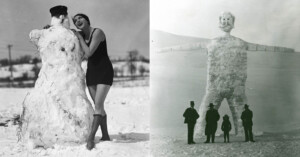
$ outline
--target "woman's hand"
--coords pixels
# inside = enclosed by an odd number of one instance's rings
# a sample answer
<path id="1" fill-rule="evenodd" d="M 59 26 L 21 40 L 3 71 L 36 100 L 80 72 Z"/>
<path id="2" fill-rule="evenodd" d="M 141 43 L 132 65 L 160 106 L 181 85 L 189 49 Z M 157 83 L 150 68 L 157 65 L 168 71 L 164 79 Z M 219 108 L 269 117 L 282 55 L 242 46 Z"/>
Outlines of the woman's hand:
<path id="1" fill-rule="evenodd" d="M 71 29 L 76 37 L 80 40 L 80 36 L 82 39 L 82 37 L 79 32 L 78 33 L 75 29 Z"/>
<path id="2" fill-rule="evenodd" d="M 47 24 L 47 25 L 43 27 L 43 29 L 47 29 L 51 27 L 51 25 Z"/>
<path id="3" fill-rule="evenodd" d="M 74 29 L 71 29 L 71 31 L 75 32 L 73 33 L 78 32 Z"/>

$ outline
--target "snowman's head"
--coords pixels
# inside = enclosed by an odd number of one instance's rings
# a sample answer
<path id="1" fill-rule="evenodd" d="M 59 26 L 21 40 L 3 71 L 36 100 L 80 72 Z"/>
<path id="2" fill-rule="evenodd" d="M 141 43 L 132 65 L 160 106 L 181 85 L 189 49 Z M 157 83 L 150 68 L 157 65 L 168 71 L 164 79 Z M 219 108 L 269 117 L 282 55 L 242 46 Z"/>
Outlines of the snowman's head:
<path id="1" fill-rule="evenodd" d="M 62 6 L 60 5 L 58 6 L 53 7 L 50 9 L 51 17 L 52 17 L 51 20 L 51 25 L 54 26 L 60 25 L 66 27 L 66 28 L 70 28 L 70 24 L 66 6 Z"/>
<path id="2" fill-rule="evenodd" d="M 70 28 L 70 24 L 68 15 L 60 15 L 58 18 L 54 16 L 51 18 L 51 24 L 52 26 L 56 26 L 60 25 L 64 27 L 69 29 Z"/>

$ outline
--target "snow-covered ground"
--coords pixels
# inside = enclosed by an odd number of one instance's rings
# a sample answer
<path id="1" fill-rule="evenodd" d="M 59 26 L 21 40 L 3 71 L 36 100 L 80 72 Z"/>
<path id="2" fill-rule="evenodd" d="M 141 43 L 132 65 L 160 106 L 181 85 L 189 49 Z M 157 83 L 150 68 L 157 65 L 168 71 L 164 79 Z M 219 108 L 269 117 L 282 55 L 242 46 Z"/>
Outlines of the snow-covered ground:
<path id="1" fill-rule="evenodd" d="M 87 156 L 114 156 L 118 157 L 125 156 L 135 156 L 139 157 L 144 156 L 149 156 L 149 134 L 150 130 L 149 123 L 149 86 L 143 86 L 127 87 L 121 86 L 113 86 L 110 91 L 105 102 L 105 106 L 108 117 L 108 130 L 112 140 L 104 142 L 99 140 L 101 137 L 100 127 L 96 135 L 96 148 L 90 151 L 85 148 L 85 144 L 77 145 L 79 144 L 56 145 L 52 148 L 45 149 L 40 148 L 28 151 L 25 147 L 17 142 L 16 130 L 17 126 L 9 122 L 6 127 L 0 125 L 0 156 L 10 157 L 11 156 L 29 157 L 36 156 L 76 156 L 80 157 Z M 0 122 L 11 120 L 16 115 L 20 114 L 22 107 L 22 102 L 25 96 L 31 89 L 29 88 L 0 88 Z"/>
<path id="2" fill-rule="evenodd" d="M 171 135 L 163 135 L 158 132 L 163 130 L 158 129 L 155 131 L 151 131 L 150 145 L 152 156 L 157 157 L 185 157 L 183 156 L 192 157 L 280 157 L 284 156 L 289 157 L 300 157 L 300 130 L 290 131 L 292 132 L 274 133 L 264 133 L 263 135 L 254 137 L 255 142 L 244 142 L 244 137 L 237 137 L 233 135 L 230 135 L 230 143 L 224 143 L 223 135 L 215 138 L 215 143 L 211 143 L 207 144 L 203 143 L 206 139 L 194 137 L 196 144 L 192 145 L 187 145 L 187 138 L 186 134 L 180 137 L 175 137 Z"/>

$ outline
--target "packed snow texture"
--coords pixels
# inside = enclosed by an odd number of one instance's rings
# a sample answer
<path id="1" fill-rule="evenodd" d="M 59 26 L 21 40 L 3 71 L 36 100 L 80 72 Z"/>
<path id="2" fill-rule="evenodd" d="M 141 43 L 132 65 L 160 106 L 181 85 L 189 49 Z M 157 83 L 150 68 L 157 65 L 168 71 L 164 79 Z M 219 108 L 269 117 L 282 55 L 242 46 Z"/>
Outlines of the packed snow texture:
<path id="1" fill-rule="evenodd" d="M 24 157 L 22 156 L 39 157 L 43 156 L 52 157 L 81 157 L 85 156 L 92 157 L 104 156 L 115 157 L 123 157 L 127 156 L 140 157 L 149 156 L 149 107 L 149 86 L 137 86 L 136 82 L 128 82 L 128 85 L 125 81 L 122 86 L 115 83 L 111 88 L 106 98 L 105 105 L 107 116 L 108 131 L 112 141 L 100 141 L 101 135 L 101 129 L 98 129 L 95 140 L 96 148 L 90 151 L 85 148 L 86 143 L 78 144 L 69 142 L 56 144 L 48 148 L 39 147 L 35 149 L 27 149 L 26 145 L 17 141 L 16 130 L 18 127 L 9 121 L 6 127 L 0 127 L 0 156 L 11 157 Z M 0 120 L 13 119 L 14 115 L 18 115 L 22 110 L 22 102 L 25 96 L 32 88 L 0 88 Z M 89 100 L 92 101 L 90 97 L 88 96 Z M 128 87 L 132 84 L 136 85 Z"/>
<path id="2" fill-rule="evenodd" d="M 213 39 L 207 48 L 208 53 L 207 68 L 207 79 L 206 92 L 199 109 L 199 113 L 200 117 L 198 121 L 197 133 L 203 136 L 205 124 L 205 118 L 209 103 L 213 103 L 215 105 L 215 109 L 219 109 L 223 99 L 226 99 L 229 105 L 231 111 L 234 124 L 235 128 L 235 133 L 237 134 L 242 131 L 242 126 L 240 118 L 241 113 L 243 110 L 243 106 L 247 101 L 245 92 L 245 88 L 247 76 L 247 58 L 246 43 L 242 40 L 233 36 L 224 36 Z"/>
<path id="3" fill-rule="evenodd" d="M 42 67 L 34 88 L 26 96 L 23 103 L 23 111 L 21 116 L 20 137 L 22 141 L 28 143 L 29 147 L 34 148 L 38 146 L 49 147 L 55 144 L 60 143 L 72 142 L 79 143 L 85 142 L 91 127 L 93 113 L 93 109 L 85 92 L 85 77 L 84 72 L 81 67 L 82 53 L 79 46 L 79 41 L 72 31 L 60 25 L 56 25 L 47 29 L 31 31 L 29 36 L 31 40 L 37 47 L 41 56 L 42 62 Z"/>

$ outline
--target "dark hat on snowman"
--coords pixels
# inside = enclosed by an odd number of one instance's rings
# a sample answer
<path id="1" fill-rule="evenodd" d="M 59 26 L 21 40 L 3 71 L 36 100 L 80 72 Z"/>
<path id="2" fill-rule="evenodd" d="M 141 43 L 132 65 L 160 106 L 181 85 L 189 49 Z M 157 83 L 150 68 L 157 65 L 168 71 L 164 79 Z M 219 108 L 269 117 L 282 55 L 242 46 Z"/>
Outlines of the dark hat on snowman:
<path id="1" fill-rule="evenodd" d="M 58 5 L 59 6 L 55 6 L 50 9 L 51 17 L 55 16 L 56 17 L 60 16 L 61 15 L 68 15 L 67 11 L 67 7 L 66 6 Z"/>

